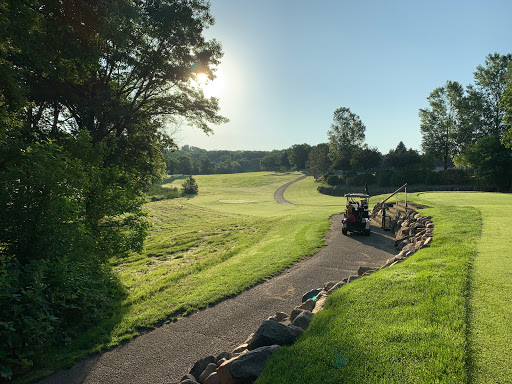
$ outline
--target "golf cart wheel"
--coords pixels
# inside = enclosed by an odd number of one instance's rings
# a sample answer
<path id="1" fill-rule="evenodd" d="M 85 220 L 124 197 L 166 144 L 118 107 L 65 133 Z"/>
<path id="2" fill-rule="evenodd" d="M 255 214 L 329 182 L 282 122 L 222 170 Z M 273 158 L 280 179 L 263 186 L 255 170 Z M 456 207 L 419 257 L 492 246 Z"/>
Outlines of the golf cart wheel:
<path id="1" fill-rule="evenodd" d="M 342 228 L 342 231 L 343 235 L 347 235 L 347 231 L 348 232 L 346 228 Z"/>
<path id="2" fill-rule="evenodd" d="M 370 236 L 370 232 L 371 234 L 370 229 L 366 229 L 365 232 L 365 234 L 366 236 Z"/>

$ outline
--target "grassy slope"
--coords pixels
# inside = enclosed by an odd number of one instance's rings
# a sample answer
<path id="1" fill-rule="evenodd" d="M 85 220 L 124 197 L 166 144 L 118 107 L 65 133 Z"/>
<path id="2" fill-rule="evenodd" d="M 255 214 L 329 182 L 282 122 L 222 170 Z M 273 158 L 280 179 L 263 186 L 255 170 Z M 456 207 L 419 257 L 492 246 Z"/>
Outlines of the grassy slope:
<path id="1" fill-rule="evenodd" d="M 273 197 L 276 190 L 284 184 L 299 177 L 300 173 L 286 174 L 270 174 L 261 172 L 248 174 L 196 176 L 201 191 L 197 197 L 160 201 L 146 204 L 153 226 L 147 240 L 145 253 L 132 255 L 125 259 L 113 259 L 111 263 L 126 291 L 126 295 L 115 309 L 113 316 L 77 339 L 65 351 L 57 351 L 50 357 L 44 357 L 51 367 L 44 374 L 54 369 L 69 365 L 92 351 L 99 350 L 116 345 L 121 341 L 137 334 L 141 328 L 151 327 L 162 321 L 168 321 L 178 314 L 191 312 L 238 293 L 276 274 L 300 259 L 312 254 L 324 244 L 323 237 L 329 227 L 328 216 L 343 210 L 341 206 L 319 208 L 286 206 L 277 204 Z M 326 197 L 317 193 L 316 204 L 322 204 Z M 169 186 L 178 186 L 184 181 L 176 180 Z"/>
<path id="2" fill-rule="evenodd" d="M 456 206 L 473 206 L 480 211 L 483 219 L 482 236 L 477 246 L 478 254 L 474 261 L 471 277 L 471 292 L 468 335 L 470 348 L 471 381 L 475 383 L 510 383 L 512 378 L 512 240 L 510 229 L 512 225 L 512 195 L 489 193 L 462 193 L 452 194 L 430 193 L 420 196 L 427 201 L 434 203 L 444 202 Z"/>

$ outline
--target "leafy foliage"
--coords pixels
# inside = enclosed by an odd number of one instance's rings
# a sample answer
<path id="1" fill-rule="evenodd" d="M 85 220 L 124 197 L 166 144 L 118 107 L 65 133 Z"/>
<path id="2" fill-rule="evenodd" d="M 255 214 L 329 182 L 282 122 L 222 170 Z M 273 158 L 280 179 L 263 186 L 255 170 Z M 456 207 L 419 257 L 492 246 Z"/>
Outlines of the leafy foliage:
<path id="1" fill-rule="evenodd" d="M 195 73 L 202 72 L 213 78 L 214 70 L 222 55 L 219 42 L 205 40 L 201 33 L 213 22 L 207 2 L 202 0 L 149 2 L 132 0 L 83 1 L 61 0 L 6 0 L 0 6 L 0 182 L 0 205 L 2 209 L 0 243 L 0 370 L 5 377 L 23 373 L 40 360 L 42 347 L 70 343 L 76 331 L 86 328 L 108 314 L 120 292 L 105 263 L 107 258 L 141 250 L 148 226 L 146 215 L 142 209 L 143 193 L 164 171 L 164 149 L 175 145 L 164 129 L 164 123 L 182 119 L 208 133 L 212 129 L 208 126 L 226 121 L 218 112 L 218 100 L 207 97 L 190 82 Z"/>

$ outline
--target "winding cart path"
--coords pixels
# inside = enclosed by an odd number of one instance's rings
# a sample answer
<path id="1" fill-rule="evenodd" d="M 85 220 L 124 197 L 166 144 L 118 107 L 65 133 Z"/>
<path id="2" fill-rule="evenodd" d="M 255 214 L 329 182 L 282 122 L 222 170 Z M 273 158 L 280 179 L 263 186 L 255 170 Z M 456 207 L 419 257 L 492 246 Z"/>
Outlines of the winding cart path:
<path id="1" fill-rule="evenodd" d="M 372 227 L 372 236 L 342 236 L 341 231 L 341 214 L 331 217 L 331 228 L 326 237 L 327 246 L 323 248 L 313 256 L 296 264 L 279 275 L 236 296 L 170 324 L 164 325 L 113 349 L 86 359 L 68 370 L 62 371 L 42 381 L 41 384 L 93 384 L 132 383 L 161 384 L 179 381 L 190 369 L 197 360 L 209 355 L 216 355 L 223 351 L 230 351 L 242 343 L 250 333 L 254 332 L 266 318 L 278 311 L 289 313 L 300 303 L 303 293 L 315 288 L 322 287 L 325 282 L 338 281 L 356 273 L 359 265 L 380 267 L 392 255 L 397 254 L 392 239 L 387 233 L 376 227 Z M 284 200 L 283 193 L 289 183 L 276 191 L 275 198 Z"/>

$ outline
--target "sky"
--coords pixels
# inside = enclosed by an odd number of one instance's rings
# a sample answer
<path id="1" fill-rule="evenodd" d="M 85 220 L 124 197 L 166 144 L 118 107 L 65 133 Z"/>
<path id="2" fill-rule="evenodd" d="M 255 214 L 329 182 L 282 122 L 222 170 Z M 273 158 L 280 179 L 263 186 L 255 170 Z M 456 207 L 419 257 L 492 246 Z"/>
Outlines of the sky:
<path id="1" fill-rule="evenodd" d="M 175 135 L 179 145 L 189 145 L 209 150 L 262 150 L 285 149 L 295 144 L 314 145 L 328 141 L 327 133 L 333 121 L 333 112 L 340 107 L 347 107 L 361 118 L 366 127 L 366 144 L 386 153 L 403 141 L 407 148 L 421 150 L 419 109 L 428 107 L 427 97 L 436 87 L 443 86 L 448 80 L 457 81 L 465 86 L 474 83 L 473 73 L 478 65 L 484 65 L 486 56 L 495 52 L 502 54 L 512 53 L 512 0 L 452 1 L 334 0 L 211 0 L 211 11 L 216 23 L 204 33 L 208 39 L 214 38 L 222 44 L 224 55 L 217 71 L 217 78 L 205 86 L 205 95 L 219 97 L 221 115 L 231 119 L 229 123 L 213 126 L 214 134 L 208 136 L 198 129 L 183 125 Z"/>

